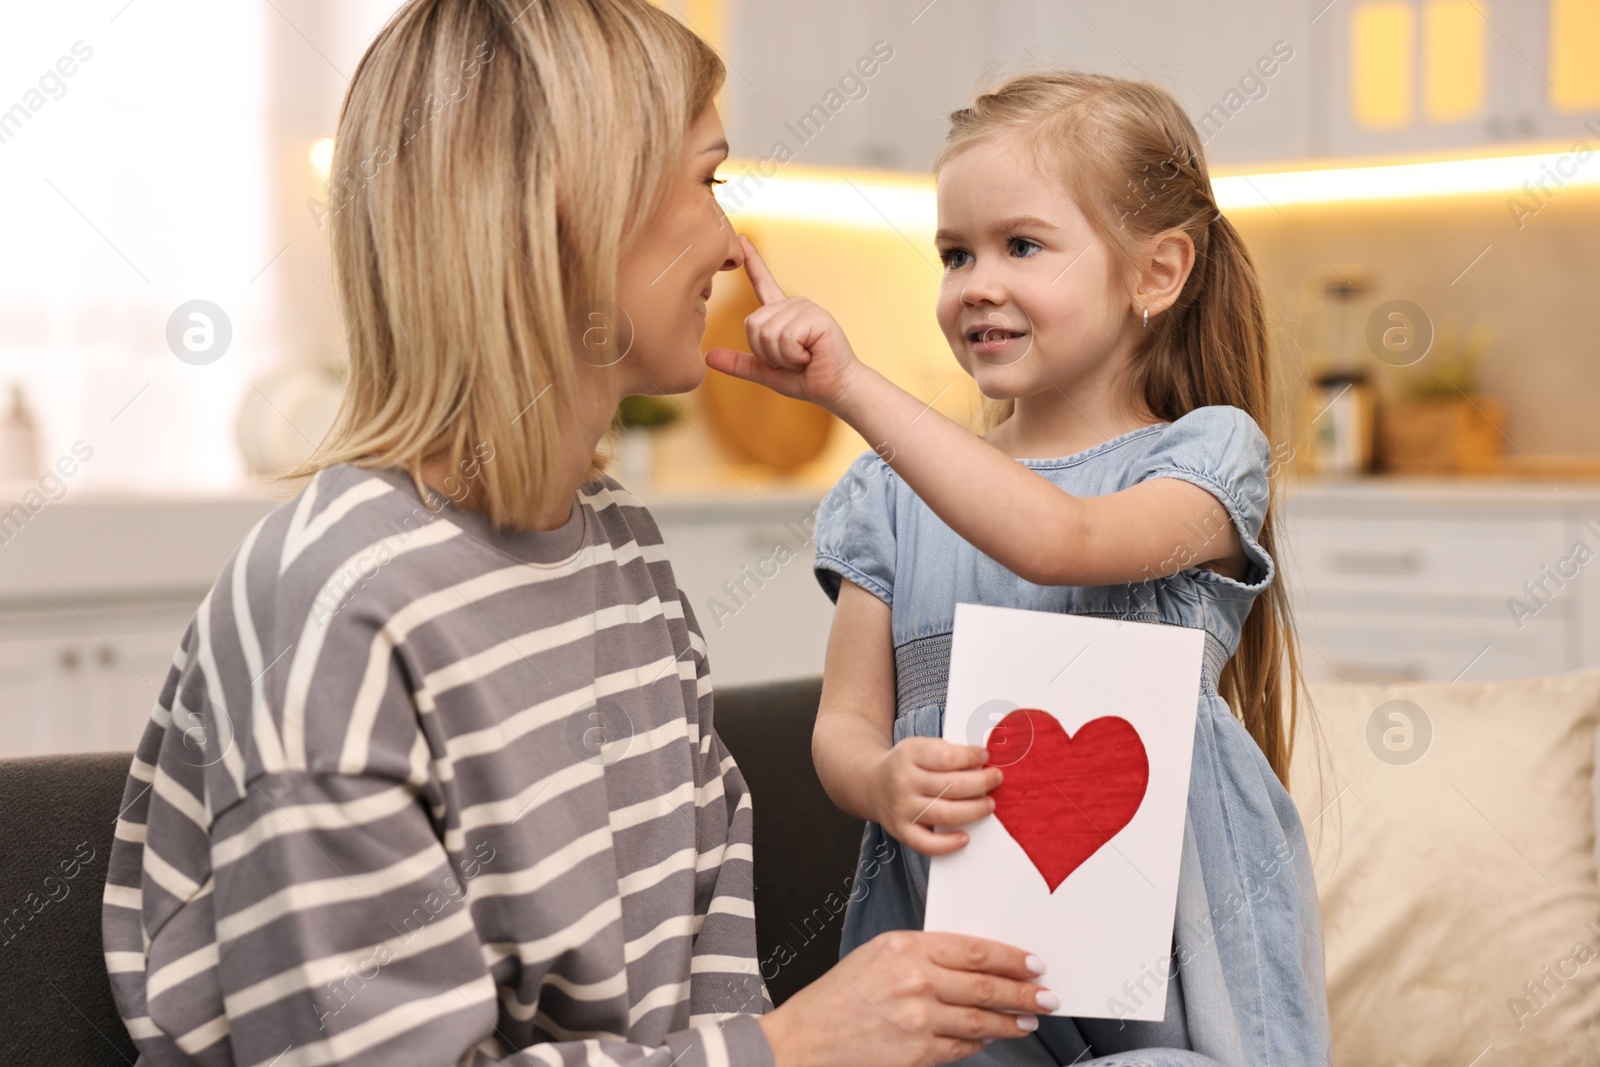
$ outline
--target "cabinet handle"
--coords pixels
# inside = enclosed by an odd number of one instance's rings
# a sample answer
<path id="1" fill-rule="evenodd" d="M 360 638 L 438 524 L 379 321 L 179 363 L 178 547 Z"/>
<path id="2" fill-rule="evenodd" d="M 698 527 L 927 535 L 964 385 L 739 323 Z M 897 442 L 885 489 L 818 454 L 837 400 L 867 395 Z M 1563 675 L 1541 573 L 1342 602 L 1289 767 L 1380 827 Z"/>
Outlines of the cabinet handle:
<path id="1" fill-rule="evenodd" d="M 79 651 L 75 648 L 62 649 L 59 655 L 59 663 L 62 670 L 70 673 L 75 672 L 79 669 L 81 662 Z"/>
<path id="2" fill-rule="evenodd" d="M 117 656 L 112 646 L 108 644 L 102 644 L 97 651 L 97 661 L 102 668 L 109 668 L 115 666 L 117 660 Z"/>
<path id="3" fill-rule="evenodd" d="M 1422 553 L 1414 549 L 1395 550 L 1373 549 L 1338 549 L 1327 552 L 1326 563 L 1330 571 L 1359 574 L 1410 574 L 1422 570 Z"/>

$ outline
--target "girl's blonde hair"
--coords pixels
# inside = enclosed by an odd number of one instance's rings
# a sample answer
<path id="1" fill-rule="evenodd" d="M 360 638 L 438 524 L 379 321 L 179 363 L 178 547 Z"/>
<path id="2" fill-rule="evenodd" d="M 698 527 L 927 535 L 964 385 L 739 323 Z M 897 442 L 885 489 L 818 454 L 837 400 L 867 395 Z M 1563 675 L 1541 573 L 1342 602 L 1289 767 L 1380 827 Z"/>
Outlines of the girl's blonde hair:
<path id="1" fill-rule="evenodd" d="M 334 427 L 315 454 L 286 478 L 301 479 L 335 463 L 407 469 L 427 499 L 419 472 L 423 461 L 491 455 L 474 473 L 474 498 L 496 525 L 528 525 L 560 504 L 554 498 L 567 415 L 580 410 L 605 360 L 578 367 L 572 337 L 605 322 L 614 304 L 619 258 L 644 222 L 660 207 L 676 178 L 689 128 L 721 87 L 726 72 L 716 53 L 671 15 L 641 0 L 409 0 L 391 17 L 363 56 L 342 105 L 335 138 L 327 205 L 333 269 L 347 337 L 349 381 Z M 599 453 L 589 458 L 588 477 L 598 476 L 607 460 Z"/>
<path id="2" fill-rule="evenodd" d="M 1175 228 L 1187 233 L 1195 245 L 1196 263 L 1172 307 L 1149 320 L 1149 328 L 1128 365 L 1129 395 L 1140 398 L 1157 417 L 1171 422 L 1201 405 L 1230 405 L 1248 412 L 1271 441 L 1276 441 L 1276 370 L 1255 266 L 1239 234 L 1217 208 L 1197 131 L 1172 96 L 1156 85 L 1097 74 L 1061 71 L 1017 75 L 951 115 L 951 128 L 933 169 L 978 142 L 1009 131 L 1021 134 L 1044 173 L 1056 174 L 1109 248 L 1131 300 L 1139 277 L 1138 253 L 1143 240 Z M 1221 674 L 1218 691 L 1235 710 L 1286 787 L 1303 682 L 1286 587 L 1280 575 L 1246 618 L 1238 649 Z M 1275 511 L 1278 481 L 1276 469 L 1269 471 L 1269 501 L 1258 542 L 1277 559 Z M 1010 400 L 984 402 L 985 429 L 991 429 L 1013 414 Z"/>

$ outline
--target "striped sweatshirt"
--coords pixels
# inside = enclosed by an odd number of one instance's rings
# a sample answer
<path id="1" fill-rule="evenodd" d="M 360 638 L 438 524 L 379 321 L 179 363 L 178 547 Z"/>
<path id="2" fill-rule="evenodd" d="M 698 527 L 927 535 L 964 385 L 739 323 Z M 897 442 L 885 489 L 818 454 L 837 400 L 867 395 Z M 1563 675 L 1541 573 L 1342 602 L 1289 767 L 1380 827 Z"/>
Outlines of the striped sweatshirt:
<path id="1" fill-rule="evenodd" d="M 496 530 L 483 515 L 419 495 L 403 471 L 329 467 L 247 534 L 191 621 L 138 746 L 115 830 L 103 907 L 104 952 L 117 1007 L 147 1067 L 186 1064 L 295 1067 L 324 1064 L 572 1064 L 770 1067 L 773 1055 L 756 1017 L 772 1007 L 755 958 L 750 793 L 713 727 L 713 696 L 704 640 L 648 510 L 609 476 L 583 483 L 565 526 L 545 532 Z"/>

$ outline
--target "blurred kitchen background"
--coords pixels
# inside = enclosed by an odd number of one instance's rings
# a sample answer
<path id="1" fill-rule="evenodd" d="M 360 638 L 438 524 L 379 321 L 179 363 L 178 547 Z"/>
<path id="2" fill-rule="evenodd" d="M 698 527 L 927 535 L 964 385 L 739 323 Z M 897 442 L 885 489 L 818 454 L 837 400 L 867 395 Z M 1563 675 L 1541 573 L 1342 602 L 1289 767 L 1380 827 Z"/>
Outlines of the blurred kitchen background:
<path id="1" fill-rule="evenodd" d="M 1351 680 L 1528 676 L 1600 663 L 1600 594 L 1590 562 L 1600 551 L 1600 157 L 1600 0 L 1074 0 L 812 0 L 676 0 L 668 5 L 726 56 L 730 78 L 719 102 L 734 150 L 719 195 L 738 226 L 753 236 L 786 286 L 830 308 L 867 359 L 953 419 L 974 420 L 978 398 L 935 327 L 934 199 L 927 171 L 950 111 L 1007 73 L 1057 65 L 1148 79 L 1176 94 L 1202 132 L 1219 203 L 1247 240 L 1263 277 L 1289 392 L 1278 450 L 1287 523 L 1281 568 L 1296 592 L 1305 662 L 1312 677 Z M 15 9 L 0 43 L 0 185 L 6 202 L 0 301 L 0 755 L 133 747 L 192 611 L 239 539 L 280 497 L 265 475 L 311 451 L 338 404 L 341 343 L 322 226 L 331 134 L 350 73 L 395 0 L 101 0 Z M 614 441 L 619 478 L 654 508 L 724 684 L 819 673 L 832 606 L 809 572 L 816 504 L 865 443 L 830 417 L 713 374 L 694 395 L 628 404 Z M 749 293 L 729 275 L 720 277 L 706 342 L 740 344 Z"/>

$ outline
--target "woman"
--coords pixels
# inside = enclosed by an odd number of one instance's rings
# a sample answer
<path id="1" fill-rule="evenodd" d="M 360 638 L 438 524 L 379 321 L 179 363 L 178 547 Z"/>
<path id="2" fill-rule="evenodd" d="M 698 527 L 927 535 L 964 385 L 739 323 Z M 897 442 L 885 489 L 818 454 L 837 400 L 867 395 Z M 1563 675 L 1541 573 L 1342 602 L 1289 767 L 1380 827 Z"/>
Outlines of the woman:
<path id="1" fill-rule="evenodd" d="M 412 0 L 395 15 L 363 57 L 341 113 L 327 212 L 351 365 L 340 423 L 305 471 L 309 484 L 249 533 L 194 616 L 131 767 L 104 899 L 104 940 L 113 993 L 145 1064 L 480 1063 L 793 1064 L 946 1062 L 1029 1028 L 1041 990 L 1022 950 L 956 935 L 897 933 L 871 942 L 775 1011 L 758 974 L 752 905 L 751 803 L 743 778 L 713 730 L 713 696 L 704 642 L 648 512 L 606 473 L 594 451 L 624 394 L 687 391 L 705 374 L 698 346 L 714 274 L 742 265 L 738 242 L 710 191 L 727 149 L 712 98 L 724 76 L 717 56 L 665 13 L 636 0 Z"/>

